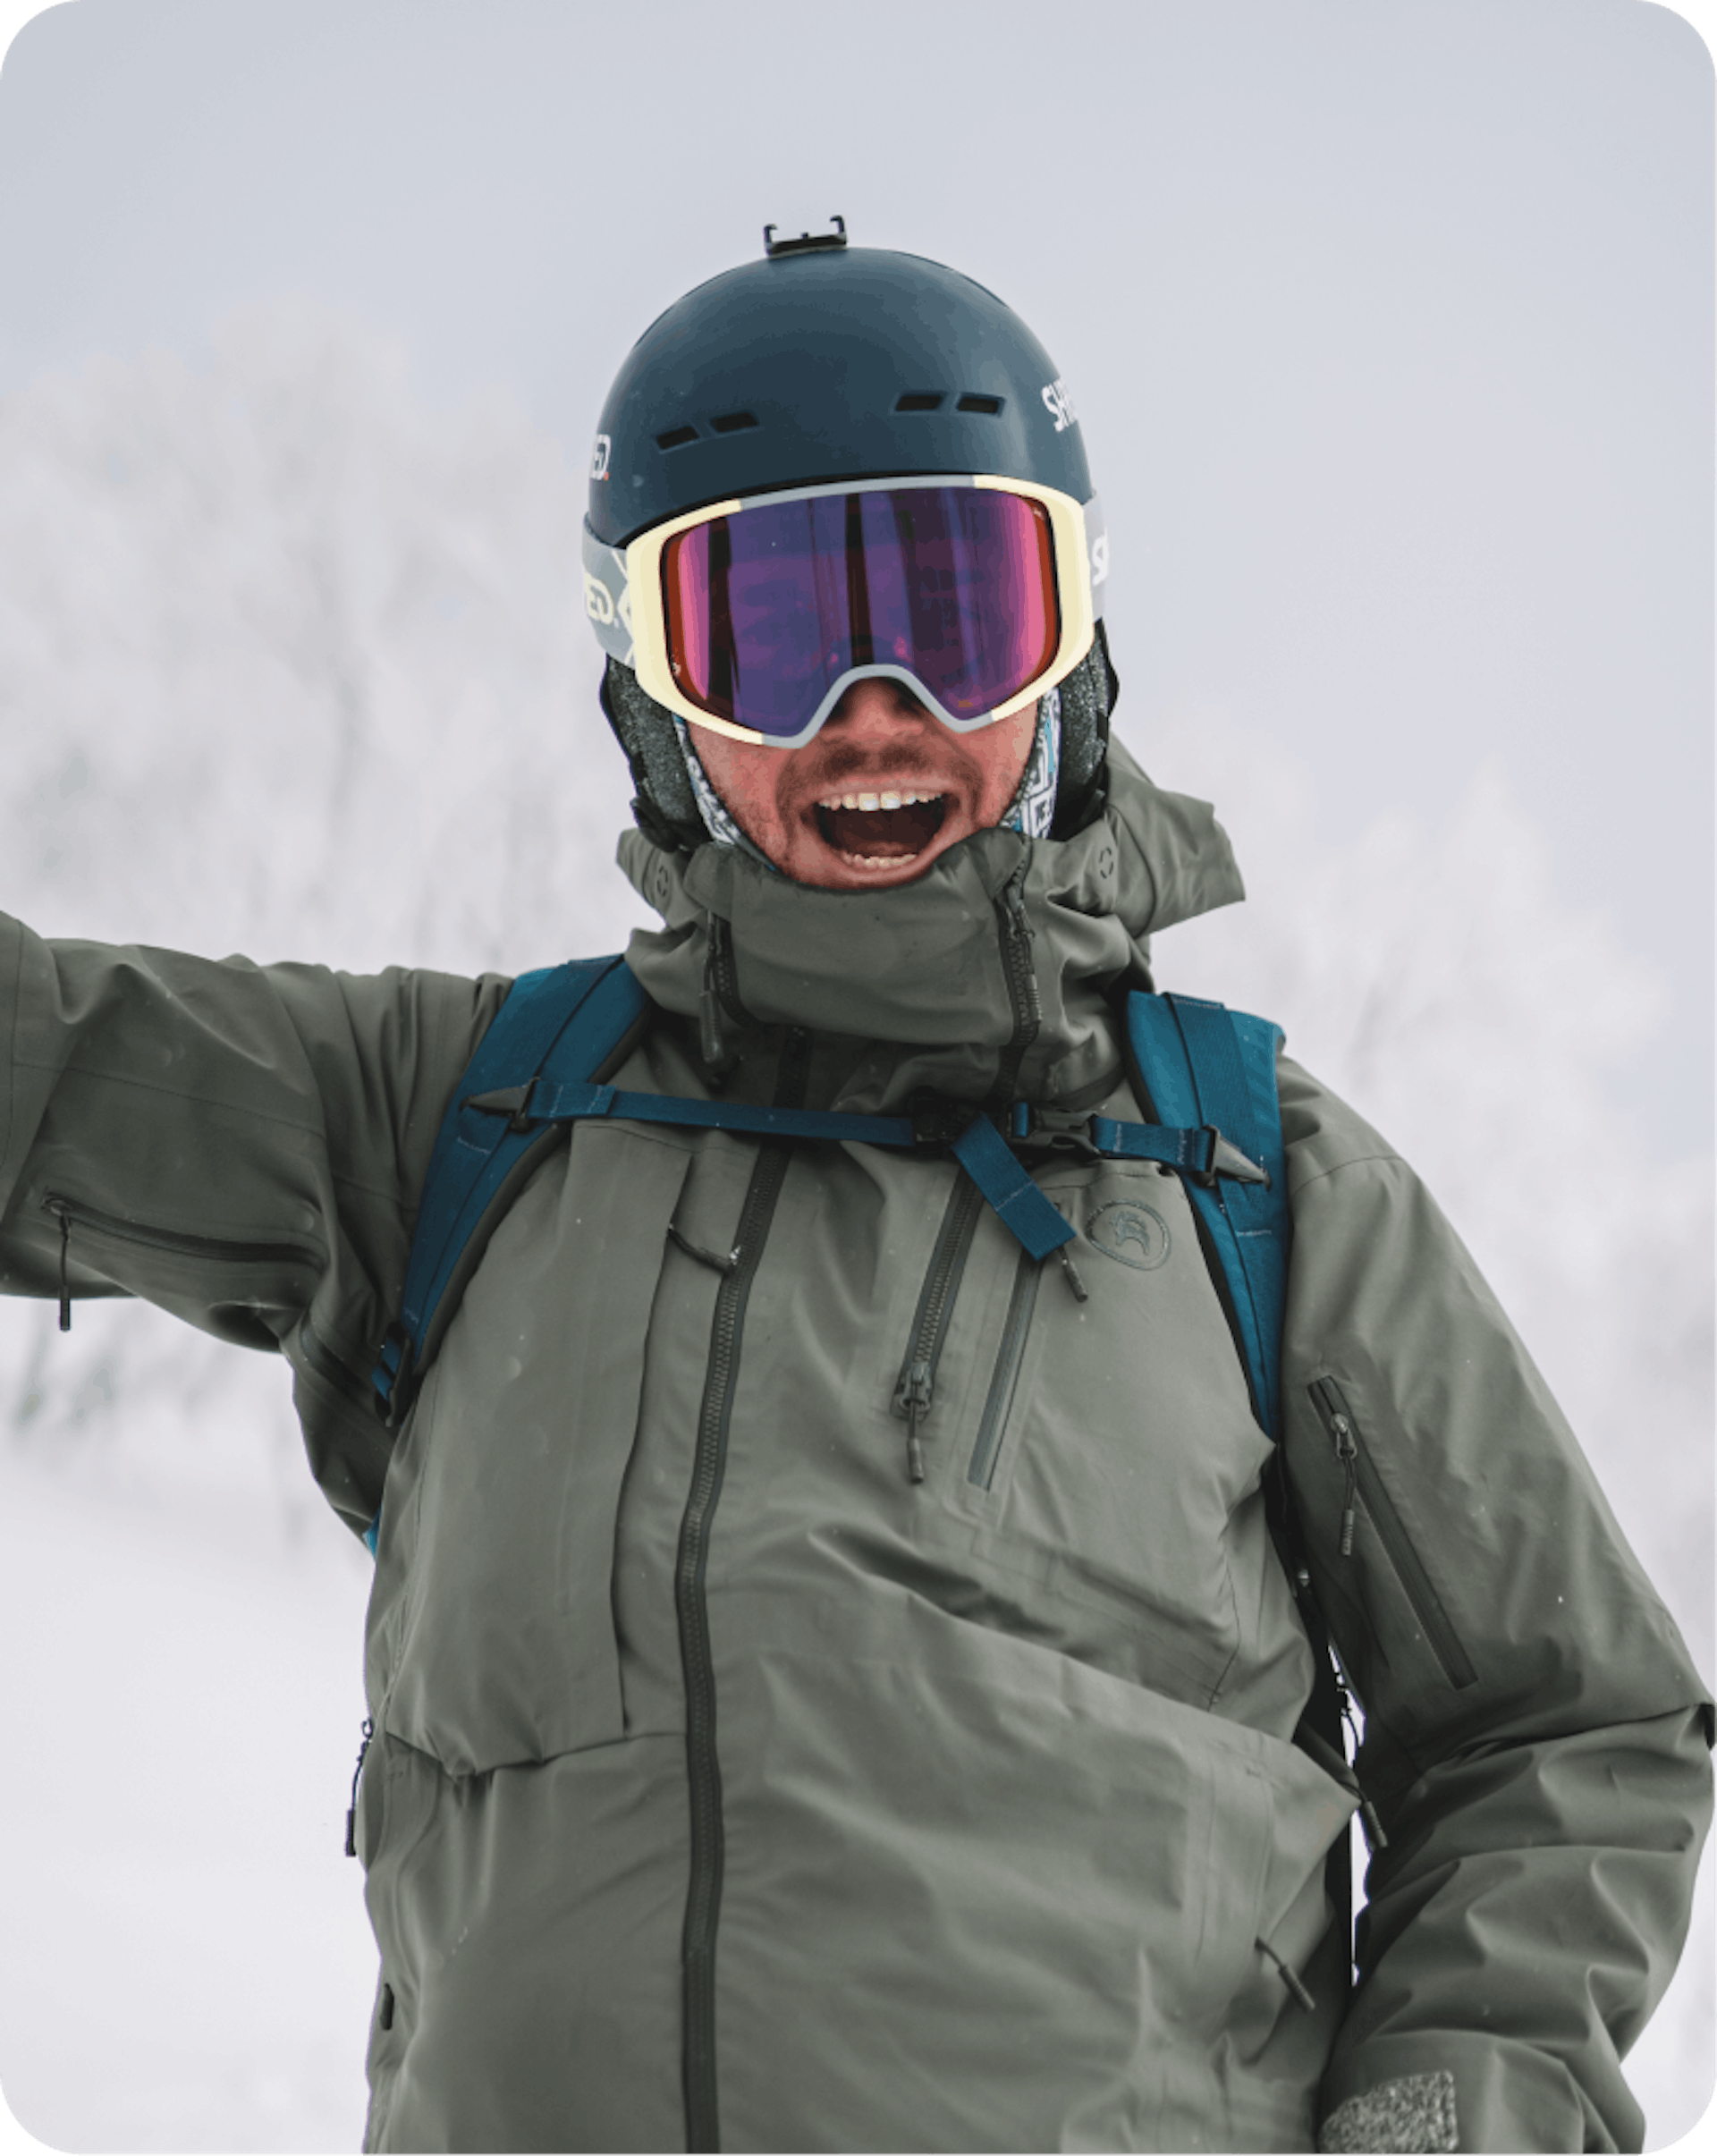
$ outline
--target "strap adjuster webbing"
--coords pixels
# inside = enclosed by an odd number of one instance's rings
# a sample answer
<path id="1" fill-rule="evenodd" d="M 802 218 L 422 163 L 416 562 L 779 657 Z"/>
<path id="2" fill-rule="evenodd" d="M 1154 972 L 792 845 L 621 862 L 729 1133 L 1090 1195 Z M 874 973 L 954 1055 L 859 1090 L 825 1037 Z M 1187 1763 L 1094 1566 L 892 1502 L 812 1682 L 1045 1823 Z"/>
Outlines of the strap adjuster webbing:
<path id="1" fill-rule="evenodd" d="M 1040 1259 L 1074 1237 L 1075 1230 L 1036 1185 L 1012 1148 L 1039 1143 L 1054 1151 L 1076 1151 L 1090 1156 L 1155 1161 L 1209 1188 L 1219 1176 L 1267 1184 L 1268 1174 L 1210 1125 L 1184 1129 L 1121 1121 L 1099 1116 L 1070 1120 L 1018 1103 L 1010 1114 L 1008 1137 L 985 1112 L 933 1096 L 920 1097 L 909 1118 L 782 1109 L 720 1101 L 618 1091 L 611 1085 L 532 1080 L 528 1084 L 468 1097 L 464 1105 L 487 1114 L 506 1116 L 513 1131 L 546 1122 L 610 1119 L 726 1130 L 736 1135 L 952 1151 L 1003 1223 L 1034 1258 Z"/>

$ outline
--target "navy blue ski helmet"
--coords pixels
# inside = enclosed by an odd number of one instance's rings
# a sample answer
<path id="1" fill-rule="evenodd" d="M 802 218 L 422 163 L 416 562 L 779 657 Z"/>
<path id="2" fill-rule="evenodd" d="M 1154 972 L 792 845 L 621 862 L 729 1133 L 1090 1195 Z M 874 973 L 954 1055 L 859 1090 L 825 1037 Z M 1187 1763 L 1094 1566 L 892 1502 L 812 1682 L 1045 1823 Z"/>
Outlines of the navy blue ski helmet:
<path id="1" fill-rule="evenodd" d="M 831 238 L 773 243 L 770 253 L 700 284 L 672 305 L 640 336 L 609 389 L 591 458 L 588 521 L 595 538 L 616 548 L 660 521 L 730 496 L 842 479 L 978 472 L 1038 483 L 1084 503 L 1093 494 L 1078 422 L 1053 359 L 1019 317 L 976 281 L 921 257 L 884 249 L 849 248 L 842 227 Z"/>
<path id="2" fill-rule="evenodd" d="M 918 255 L 850 247 L 838 216 L 833 234 L 776 242 L 767 227 L 765 257 L 714 277 L 675 301 L 640 335 L 608 392 L 592 450 L 584 560 L 585 605 L 607 655 L 600 700 L 634 773 L 636 820 L 656 842 L 689 850 L 706 836 L 670 712 L 645 690 L 636 672 L 625 550 L 655 527 L 733 498 L 844 481 L 981 474 L 1052 489 L 1083 507 L 1094 607 L 1098 615 L 1109 561 L 1074 405 L 1052 359 L 1019 317 L 976 281 Z M 1101 618 L 1089 652 L 1060 684 L 1061 756 L 1053 836 L 1080 828 L 1101 807 L 1111 712 L 1119 690 Z"/>

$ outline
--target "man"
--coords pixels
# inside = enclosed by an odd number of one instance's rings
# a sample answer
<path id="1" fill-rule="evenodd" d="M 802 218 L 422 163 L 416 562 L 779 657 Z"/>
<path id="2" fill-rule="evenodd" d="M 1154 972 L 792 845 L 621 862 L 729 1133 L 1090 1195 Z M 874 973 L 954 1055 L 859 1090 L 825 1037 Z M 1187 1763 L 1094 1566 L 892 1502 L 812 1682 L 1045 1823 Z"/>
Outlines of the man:
<path id="1" fill-rule="evenodd" d="M 920 259 L 843 246 L 791 244 L 686 296 L 645 332 L 610 394 L 593 456 L 584 601 L 609 653 L 603 698 L 639 788 L 622 866 L 664 922 L 626 954 L 648 1004 L 596 1076 L 633 1097 L 920 1120 L 919 1152 L 602 1115 L 536 1151 L 469 1239 L 433 1328 L 401 1322 L 413 1233 L 443 1114 L 511 985 L 402 973 L 369 980 L 5 936 L 8 1095 L 0 1265 L 15 1292 L 140 1294 L 229 1338 L 286 1352 L 317 1479 L 378 1557 L 366 1662 L 373 1724 L 354 1825 L 383 1960 L 370 2047 L 372 2147 L 1567 2148 L 1637 2146 L 1641 2126 L 1617 2066 L 1670 1973 L 1709 1809 L 1709 1702 L 1536 1374 L 1435 1207 L 1388 1146 L 1286 1058 L 1277 1069 L 1294 1237 L 1276 1400 L 1249 1382 L 1226 1278 L 1180 1171 L 1102 1152 L 1091 1118 L 1147 1119 L 1122 1017 L 1159 930 L 1241 894 L 1226 841 L 1204 805 L 1156 791 L 1111 737 L 1104 545 L 1073 404 L 1041 346 L 992 294 Z M 1072 1239 L 1036 1255 L 947 1143 L 984 1118 Z M 1341 1883 L 1349 1819 L 1363 1797 L 1375 1843 L 1353 1992 Z M 1329 1640 L 1366 1712 L 1356 1775 L 1332 1743 Z"/>

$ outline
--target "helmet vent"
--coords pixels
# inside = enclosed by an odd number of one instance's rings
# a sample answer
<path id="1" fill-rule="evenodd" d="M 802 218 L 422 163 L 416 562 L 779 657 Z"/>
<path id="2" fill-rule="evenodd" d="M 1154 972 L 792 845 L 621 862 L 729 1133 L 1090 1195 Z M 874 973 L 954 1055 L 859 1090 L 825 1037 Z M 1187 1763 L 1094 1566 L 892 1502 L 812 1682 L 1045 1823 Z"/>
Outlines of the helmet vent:
<path id="1" fill-rule="evenodd" d="M 938 410 L 944 402 L 944 393 L 906 393 L 898 398 L 894 410 L 898 413 L 929 412 Z"/>
<path id="2" fill-rule="evenodd" d="M 975 393 L 966 393 L 959 398 L 956 407 L 957 412 L 997 415 L 1002 410 L 1003 400 L 995 396 Z"/>
<path id="3" fill-rule="evenodd" d="M 659 450 L 667 451 L 698 439 L 698 429 L 692 425 L 684 425 L 656 435 L 656 441 Z"/>
<path id="4" fill-rule="evenodd" d="M 718 435 L 758 427 L 759 422 L 753 413 L 743 410 L 714 417 L 709 423 Z"/>

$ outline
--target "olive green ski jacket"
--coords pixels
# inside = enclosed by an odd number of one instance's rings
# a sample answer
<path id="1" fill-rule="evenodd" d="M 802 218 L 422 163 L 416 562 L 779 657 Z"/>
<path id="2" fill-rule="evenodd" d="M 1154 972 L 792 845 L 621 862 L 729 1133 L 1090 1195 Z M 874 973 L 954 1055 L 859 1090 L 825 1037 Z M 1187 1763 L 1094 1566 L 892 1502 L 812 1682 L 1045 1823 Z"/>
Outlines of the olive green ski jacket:
<path id="1" fill-rule="evenodd" d="M 537 1167 L 494 1233 L 403 1429 L 390 1435 L 369 1409 L 367 1374 L 400 1293 L 419 1191 L 442 1111 L 508 985 L 404 971 L 370 978 L 41 940 L 9 922 L 0 932 L 0 1286 L 27 1295 L 132 1295 L 292 1365 L 313 1472 L 354 1529 L 381 1516 L 366 1667 L 375 1737 L 363 1769 L 357 1832 L 380 1954 L 368 2146 L 388 2149 L 1580 2149 L 1638 2148 L 1643 2124 L 1618 2067 L 1673 1969 L 1710 1804 L 1705 1692 L 1538 1374 L 1436 1205 L 1390 1146 L 1290 1060 L 1280 1065 L 1295 1237 L 1283 1357 L 1284 1464 L 1299 1553 L 1284 1564 L 1265 1514 L 1272 1458 L 1182 1185 L 1155 1166 L 1056 1154 L 1035 1172 L 1078 1232 L 1069 1256 L 1033 1264 L 948 1158 L 591 1122 Z M 665 924 L 629 952 L 657 1015 L 612 1075 L 622 1086 L 698 1096 L 713 1084 L 695 1017 L 706 983 L 718 993 L 726 1098 L 895 1112 L 918 1090 L 1139 1118 L 1120 1057 L 1116 998 L 1146 981 L 1147 935 L 1241 893 L 1225 840 L 1203 805 L 1156 791 L 1117 749 L 1105 812 L 1066 842 L 983 832 L 886 894 L 799 888 L 730 849 L 671 856 L 629 834 L 622 863 Z M 1358 1775 L 1307 1728 L 1314 1598 L 1366 1714 Z M 1361 1788 L 1381 1824 L 1350 1996 L 1344 1925 L 1330 1894 Z"/>

